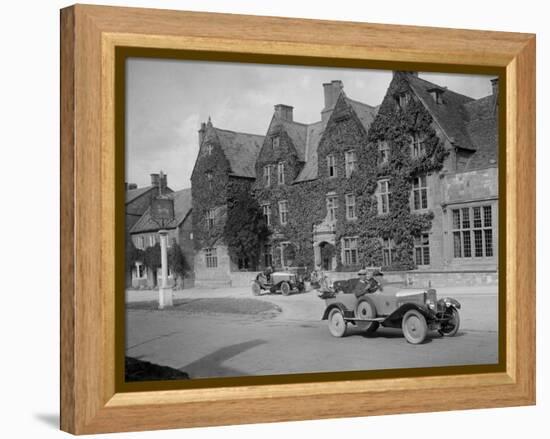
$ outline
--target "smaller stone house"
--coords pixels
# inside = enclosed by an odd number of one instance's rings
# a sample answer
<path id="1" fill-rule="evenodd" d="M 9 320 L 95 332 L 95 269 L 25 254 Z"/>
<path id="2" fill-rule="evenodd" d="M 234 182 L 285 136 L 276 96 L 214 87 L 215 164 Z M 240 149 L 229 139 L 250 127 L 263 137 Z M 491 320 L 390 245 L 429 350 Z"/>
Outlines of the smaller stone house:
<path id="1" fill-rule="evenodd" d="M 185 189 L 169 194 L 174 200 L 174 207 L 175 219 L 164 228 L 168 233 L 167 240 L 169 252 L 172 245 L 178 245 L 181 249 L 189 269 L 188 273 L 184 279 L 179 279 L 169 268 L 168 273 L 169 285 L 186 288 L 193 286 L 194 279 L 193 268 L 194 251 L 193 246 L 193 236 L 191 216 L 192 206 L 191 189 Z M 133 243 L 137 249 L 144 251 L 160 242 L 159 230 L 160 226 L 154 222 L 149 207 L 128 232 Z M 155 272 L 145 266 L 144 261 L 137 261 L 132 271 L 131 286 L 135 288 L 155 288 L 160 278 L 160 269 Z"/>

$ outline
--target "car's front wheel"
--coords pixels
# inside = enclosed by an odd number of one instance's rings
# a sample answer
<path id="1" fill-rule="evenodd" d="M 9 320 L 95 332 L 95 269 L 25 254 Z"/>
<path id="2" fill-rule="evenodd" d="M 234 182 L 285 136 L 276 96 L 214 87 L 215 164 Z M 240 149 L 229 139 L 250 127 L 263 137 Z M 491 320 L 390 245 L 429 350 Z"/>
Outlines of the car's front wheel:
<path id="1" fill-rule="evenodd" d="M 330 311 L 328 318 L 328 327 L 331 334 L 335 337 L 342 337 L 345 335 L 347 328 L 347 324 L 342 313 L 339 308 L 335 308 Z"/>
<path id="2" fill-rule="evenodd" d="M 425 339 L 428 331 L 427 323 L 425 318 L 419 311 L 415 310 L 410 310 L 405 313 L 402 322 L 402 329 L 405 337 L 408 342 L 412 344 L 418 344 L 422 343 Z"/>
<path id="3" fill-rule="evenodd" d="M 450 314 L 449 320 L 442 325 L 438 332 L 444 336 L 455 336 L 459 330 L 460 324 L 460 318 L 458 310 L 456 308 L 452 308 Z"/>
<path id="4" fill-rule="evenodd" d="M 291 290 L 290 286 L 288 282 L 282 282 L 280 286 L 281 292 L 284 296 L 288 296 L 290 294 Z"/>

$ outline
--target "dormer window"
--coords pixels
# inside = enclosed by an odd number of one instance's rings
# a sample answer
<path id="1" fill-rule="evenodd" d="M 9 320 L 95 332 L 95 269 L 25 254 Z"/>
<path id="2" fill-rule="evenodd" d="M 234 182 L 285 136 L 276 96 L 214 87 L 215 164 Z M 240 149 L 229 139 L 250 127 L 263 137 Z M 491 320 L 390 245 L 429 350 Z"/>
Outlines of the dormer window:
<path id="1" fill-rule="evenodd" d="M 379 164 L 381 165 L 387 163 L 389 160 L 389 154 L 390 150 L 389 145 L 387 141 L 379 141 L 378 144 L 379 160 Z"/>
<path id="2" fill-rule="evenodd" d="M 396 96 L 396 100 L 400 108 L 405 108 L 405 107 L 408 103 L 410 99 L 410 94 L 408 93 L 401 93 Z"/>
<path id="3" fill-rule="evenodd" d="M 331 154 L 327 156 L 327 163 L 328 173 L 328 177 L 336 177 L 337 174 L 335 162 L 335 156 Z"/>
<path id="4" fill-rule="evenodd" d="M 428 92 L 431 96 L 433 100 L 436 104 L 441 104 L 443 103 L 442 96 L 445 90 L 444 88 L 436 87 L 427 90 Z"/>
<path id="5" fill-rule="evenodd" d="M 411 137 L 411 154 L 413 158 L 420 157 L 424 155 L 425 155 L 426 151 L 425 150 L 425 144 L 420 135 L 416 134 Z"/>

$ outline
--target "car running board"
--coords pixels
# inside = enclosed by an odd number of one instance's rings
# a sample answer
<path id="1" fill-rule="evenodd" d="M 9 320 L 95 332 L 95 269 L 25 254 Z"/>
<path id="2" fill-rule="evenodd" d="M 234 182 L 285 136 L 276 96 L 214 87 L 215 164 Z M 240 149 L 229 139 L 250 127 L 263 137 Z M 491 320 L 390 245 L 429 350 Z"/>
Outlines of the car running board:
<path id="1" fill-rule="evenodd" d="M 375 318 L 369 319 L 349 318 L 345 318 L 345 320 L 349 321 L 370 322 L 382 322 L 386 320 L 386 317 L 379 317 Z"/>

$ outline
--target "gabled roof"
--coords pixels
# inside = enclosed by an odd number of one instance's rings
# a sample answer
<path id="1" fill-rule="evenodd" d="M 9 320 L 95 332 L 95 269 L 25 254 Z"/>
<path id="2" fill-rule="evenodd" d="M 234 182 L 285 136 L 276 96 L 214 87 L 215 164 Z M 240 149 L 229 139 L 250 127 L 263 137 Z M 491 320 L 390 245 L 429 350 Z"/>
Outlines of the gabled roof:
<path id="1" fill-rule="evenodd" d="M 465 122 L 468 116 L 466 111 L 464 105 L 470 102 L 474 101 L 471 97 L 465 96 L 420 78 L 414 75 L 408 74 L 404 75 L 412 89 L 450 140 L 452 140 L 455 145 L 464 149 L 475 151 L 476 147 L 472 142 L 468 133 Z M 430 94 L 430 90 L 443 90 L 441 97 L 443 104 L 437 104 Z"/>
<path id="2" fill-rule="evenodd" d="M 476 152 L 470 158 L 465 169 L 466 171 L 494 166 L 498 164 L 498 117 L 495 96 L 491 95 L 468 103 L 464 106 L 468 114 L 468 120 L 466 124 L 466 128 L 471 139 L 476 148 Z"/>
<path id="3" fill-rule="evenodd" d="M 151 185 L 151 186 L 142 187 L 142 188 L 133 189 L 126 191 L 125 198 L 125 203 L 127 204 L 131 202 L 150 191 L 150 190 L 155 189 L 155 187 Z"/>
<path id="4" fill-rule="evenodd" d="M 295 180 L 296 183 L 313 180 L 317 179 L 318 173 L 318 156 L 317 152 L 319 143 L 330 117 L 329 117 L 326 122 L 320 121 L 307 126 L 307 138 L 305 156 L 305 165 Z M 366 132 L 372 123 L 377 113 L 379 107 L 374 107 L 364 103 L 350 99 L 342 90 L 341 96 L 345 101 L 354 111 Z"/>
<path id="5" fill-rule="evenodd" d="M 223 151 L 230 165 L 232 175 L 243 177 L 255 178 L 255 163 L 264 140 L 264 136 L 246 133 L 235 132 L 218 128 L 214 128 Z"/>
<path id="6" fill-rule="evenodd" d="M 308 125 L 294 121 L 290 121 L 282 119 L 277 119 L 277 121 L 284 129 L 288 135 L 291 139 L 295 147 L 300 161 L 305 161 L 305 155 Z"/>
<path id="7" fill-rule="evenodd" d="M 352 107 L 367 133 L 377 113 L 379 106 L 374 107 L 364 103 L 350 99 L 349 97 L 345 96 L 347 103 Z"/>
<path id="8" fill-rule="evenodd" d="M 191 211 L 192 207 L 191 189 L 190 188 L 171 193 L 167 196 L 174 199 L 174 219 L 163 228 L 170 229 L 178 227 L 185 219 Z M 158 231 L 161 227 L 153 220 L 151 216 L 150 206 L 130 230 L 130 234 Z"/>
<path id="9" fill-rule="evenodd" d="M 305 153 L 305 163 L 300 173 L 295 180 L 295 182 L 301 182 L 317 179 L 318 162 L 317 153 L 318 144 L 326 126 L 326 123 L 322 121 L 317 122 L 307 126 L 307 133 Z"/>

